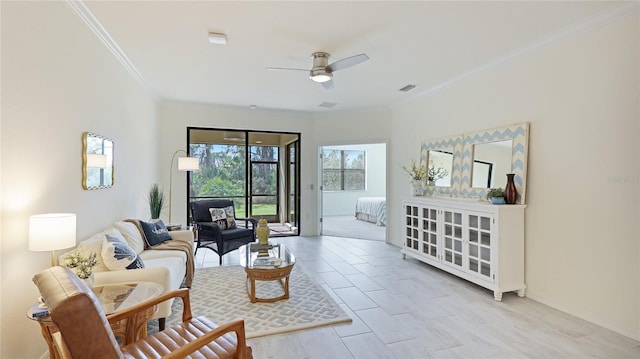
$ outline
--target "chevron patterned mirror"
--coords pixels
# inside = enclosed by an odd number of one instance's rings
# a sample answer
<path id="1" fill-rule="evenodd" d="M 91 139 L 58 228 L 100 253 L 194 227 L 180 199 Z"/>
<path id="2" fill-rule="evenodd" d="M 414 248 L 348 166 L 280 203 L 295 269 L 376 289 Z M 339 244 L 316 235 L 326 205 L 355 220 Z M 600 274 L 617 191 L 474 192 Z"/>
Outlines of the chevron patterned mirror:
<path id="1" fill-rule="evenodd" d="M 463 197 L 477 197 L 484 200 L 488 188 L 504 187 L 506 183 L 506 173 L 515 173 L 514 180 L 518 193 L 517 204 L 525 204 L 529 122 L 488 130 L 465 134 L 463 141 L 462 175 L 460 191 Z"/>

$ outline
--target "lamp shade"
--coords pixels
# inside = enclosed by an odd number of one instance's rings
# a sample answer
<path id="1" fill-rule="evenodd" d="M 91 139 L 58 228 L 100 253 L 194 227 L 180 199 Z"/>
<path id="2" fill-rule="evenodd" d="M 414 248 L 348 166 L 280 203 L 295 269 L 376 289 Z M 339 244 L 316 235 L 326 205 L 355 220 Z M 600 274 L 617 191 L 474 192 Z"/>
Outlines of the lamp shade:
<path id="1" fill-rule="evenodd" d="M 199 171 L 199 162 L 198 158 L 192 157 L 179 157 L 178 160 L 178 170 L 181 171 Z"/>
<path id="2" fill-rule="evenodd" d="M 71 213 L 54 213 L 50 214 L 44 214 L 34 215 L 30 217 L 29 226 L 29 250 L 34 251 L 50 251 L 72 247 L 76 245 L 76 215 Z"/>
<path id="3" fill-rule="evenodd" d="M 107 166 L 107 156 L 102 154 L 87 154 L 87 167 L 92 168 L 106 168 Z"/>

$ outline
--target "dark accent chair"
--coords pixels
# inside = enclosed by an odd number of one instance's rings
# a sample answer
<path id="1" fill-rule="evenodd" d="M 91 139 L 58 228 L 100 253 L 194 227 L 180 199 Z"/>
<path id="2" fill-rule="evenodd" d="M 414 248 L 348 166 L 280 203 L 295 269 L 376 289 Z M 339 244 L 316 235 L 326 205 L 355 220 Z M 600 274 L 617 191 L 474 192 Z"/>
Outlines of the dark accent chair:
<path id="1" fill-rule="evenodd" d="M 235 208 L 232 200 L 220 199 L 204 200 L 191 202 L 190 206 L 192 217 L 192 223 L 197 232 L 197 243 L 195 253 L 197 254 L 198 248 L 206 248 L 210 249 L 219 255 L 219 264 L 222 265 L 222 256 L 227 253 L 237 249 L 241 246 L 255 241 L 256 236 L 255 231 L 257 227 L 257 221 L 252 218 L 235 218 Z M 237 224 L 237 228 L 222 230 L 217 224 L 213 223 L 209 209 L 212 208 L 225 208 L 231 206 L 233 209 L 233 214 Z M 244 222 L 244 227 L 239 223 Z"/>

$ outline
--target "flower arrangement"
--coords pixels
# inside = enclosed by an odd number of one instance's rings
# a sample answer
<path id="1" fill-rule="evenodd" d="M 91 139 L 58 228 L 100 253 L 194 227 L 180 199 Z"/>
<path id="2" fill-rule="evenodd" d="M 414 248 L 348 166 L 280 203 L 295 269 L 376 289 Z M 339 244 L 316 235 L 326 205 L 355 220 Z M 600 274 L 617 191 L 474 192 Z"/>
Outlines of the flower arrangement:
<path id="1" fill-rule="evenodd" d="M 87 258 L 79 252 L 75 251 L 66 254 L 62 256 L 64 266 L 71 268 L 75 268 L 75 272 L 78 277 L 84 279 L 89 278 L 93 272 L 93 268 L 97 263 L 96 257 L 96 253 L 91 251 Z"/>
<path id="2" fill-rule="evenodd" d="M 441 167 L 435 168 L 434 164 L 431 164 L 428 171 L 428 181 L 430 182 L 434 182 L 447 176 L 448 172 L 445 168 Z"/>
<path id="3" fill-rule="evenodd" d="M 415 159 L 412 159 L 412 160 L 411 164 L 409 168 L 402 166 L 402 169 L 408 174 L 412 181 L 419 181 L 424 180 L 427 176 L 426 172 L 425 172 L 424 168 L 418 166 Z"/>

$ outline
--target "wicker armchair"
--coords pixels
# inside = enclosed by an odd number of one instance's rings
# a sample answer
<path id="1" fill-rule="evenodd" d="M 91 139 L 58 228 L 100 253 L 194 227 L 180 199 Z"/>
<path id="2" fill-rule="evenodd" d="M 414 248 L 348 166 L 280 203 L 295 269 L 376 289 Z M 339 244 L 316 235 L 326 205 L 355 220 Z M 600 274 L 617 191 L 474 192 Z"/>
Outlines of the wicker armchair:
<path id="1" fill-rule="evenodd" d="M 246 346 L 244 321 L 239 320 L 218 326 L 205 317 L 192 318 L 190 309 L 189 292 L 187 288 L 166 293 L 154 299 L 139 304 L 107 317 L 95 294 L 67 268 L 59 267 L 52 267 L 35 275 L 33 279 L 49 309 L 51 318 L 59 331 L 52 334 L 56 353 L 51 357 L 70 358 L 182 358 L 189 356 L 195 358 L 228 358 L 243 359 L 252 358 L 251 348 Z M 138 313 L 149 310 L 159 303 L 174 297 L 181 297 L 184 303 L 182 323 L 140 339 L 123 347 L 119 346 L 111 328 L 112 323 L 127 321 L 134 322 Z"/>
<path id="2" fill-rule="evenodd" d="M 199 248 L 207 248 L 218 254 L 219 258 L 219 264 L 222 265 L 222 256 L 227 253 L 237 249 L 241 246 L 255 241 L 256 237 L 255 231 L 257 226 L 257 221 L 252 218 L 235 218 L 235 210 L 233 201 L 224 199 L 216 199 L 214 200 L 208 200 L 194 201 L 190 203 L 192 218 L 192 222 L 197 232 L 197 241 L 195 254 Z M 217 224 L 212 221 L 210 210 L 213 208 L 222 209 L 227 208 L 231 208 L 231 215 L 236 222 L 244 222 L 244 227 L 241 226 L 231 229 L 222 228 Z"/>

